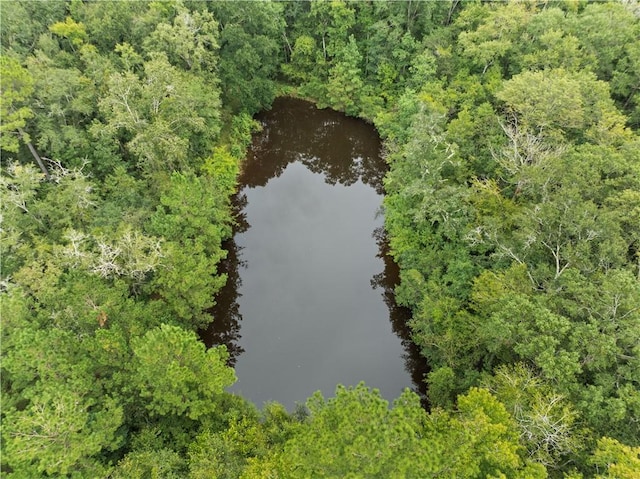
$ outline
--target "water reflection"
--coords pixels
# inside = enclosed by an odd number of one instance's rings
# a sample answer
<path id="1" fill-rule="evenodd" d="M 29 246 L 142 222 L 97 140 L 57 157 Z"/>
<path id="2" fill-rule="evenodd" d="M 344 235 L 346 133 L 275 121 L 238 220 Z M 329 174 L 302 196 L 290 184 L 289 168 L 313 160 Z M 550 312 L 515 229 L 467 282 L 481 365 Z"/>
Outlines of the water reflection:
<path id="1" fill-rule="evenodd" d="M 320 191 L 297 165 L 304 165 L 305 169 L 322 176 L 326 184 L 344 187 L 354 185 L 361 189 L 372 188 L 376 194 L 368 197 L 367 204 L 380 198 L 383 192 L 382 179 L 387 168 L 380 154 L 380 143 L 376 133 L 370 126 L 362 122 L 328 110 L 318 110 L 309 103 L 292 99 L 277 99 L 271 111 L 259 115 L 258 120 L 263 124 L 263 131 L 255 136 L 240 178 L 240 191 L 235 200 L 238 224 L 233 238 L 224 245 L 230 254 L 220 267 L 228 276 L 228 282 L 216 299 L 217 303 L 211 312 L 215 320 L 210 329 L 202 335 L 207 345 L 225 344 L 230 352 L 230 364 L 235 366 L 244 353 L 257 355 L 251 368 L 257 370 L 272 352 L 268 338 L 258 342 L 241 336 L 241 326 L 246 331 L 252 328 L 253 334 L 263 334 L 269 327 L 267 315 L 273 308 L 266 296 L 262 297 L 260 305 L 251 305 L 264 287 L 264 283 L 258 288 L 249 271 L 266 257 L 278 264 L 275 257 L 284 253 L 273 248 L 262 251 L 258 257 L 248 255 L 250 265 L 245 262 L 242 247 L 252 242 L 269 243 L 270 230 L 264 230 L 265 217 L 274 213 L 265 205 L 254 221 L 256 232 L 252 232 L 247 215 L 253 202 L 266 201 L 260 192 L 269 181 L 280 177 L 286 170 L 288 186 L 312 189 L 316 192 Z M 392 330 L 400 340 L 404 350 L 396 353 L 402 357 L 409 379 L 404 382 L 396 377 L 391 382 L 395 387 L 399 382 L 424 396 L 424 385 L 423 378 L 426 371 L 426 364 L 409 338 L 409 331 L 406 324 L 410 313 L 395 303 L 393 291 L 398 281 L 398 268 L 388 254 L 388 244 L 385 233 L 378 218 L 373 235 L 377 249 L 377 259 L 373 267 L 371 283 L 372 289 L 379 290 L 387 309 Z M 280 296 L 270 301 L 290 305 L 302 301 L 306 303 L 294 311 L 297 317 L 294 327 L 307 331 L 298 336 L 287 331 L 287 344 L 277 343 L 276 348 L 294 347 L 290 343 L 297 343 L 293 350 L 299 352 L 300 356 L 289 358 L 293 362 L 314 361 L 313 367 L 307 366 L 307 374 L 313 382 L 319 374 L 320 362 L 327 362 L 322 358 L 311 359 L 309 338 L 327 346 L 327 355 L 336 356 L 344 351 L 330 351 L 331 344 L 336 342 L 334 337 L 325 337 L 316 327 L 318 322 L 328 322 L 326 313 L 319 318 L 312 318 L 310 310 L 318 310 L 320 300 L 313 296 L 293 299 Z M 379 314 L 365 304 L 355 305 L 360 311 L 354 314 L 348 307 L 339 306 L 341 299 L 326 285 L 324 290 L 316 286 L 316 296 L 324 295 L 330 298 L 325 303 L 333 301 L 337 312 L 332 316 Z M 389 347 L 385 338 L 376 337 L 372 340 L 361 330 L 362 326 L 355 326 L 360 329 L 360 336 L 369 338 L 367 348 L 380 347 L 380 354 L 389 354 Z M 371 362 L 370 368 L 386 369 L 388 365 L 375 362 L 392 363 L 391 359 L 378 358 L 374 361 L 368 356 L 364 358 L 354 357 L 350 362 Z M 304 190 L 294 200 L 300 202 L 330 203 L 330 198 L 310 194 L 310 198 L 303 198 L 310 191 Z M 254 371 L 257 377 L 247 379 L 251 373 L 242 371 L 241 363 L 237 369 L 241 384 L 244 379 L 244 388 L 264 388 L 254 385 L 246 386 L 246 381 L 260 381 L 260 373 Z M 289 374 L 288 379 L 283 380 L 280 390 L 288 389 L 291 382 L 301 381 L 294 377 L 295 372 L 284 372 L 289 365 L 278 363 L 282 374 Z M 352 253 L 348 251 L 338 253 L 339 247 L 334 244 L 329 261 L 342 262 Z M 255 401 L 271 398 L 286 402 L 283 398 L 267 396 L 268 392 L 244 394 Z M 285 275 L 292 276 L 302 270 L 298 260 Z M 294 401 L 303 400 L 314 390 L 324 387 L 319 384 Z M 334 333 L 339 335 L 344 323 L 337 322 L 333 327 Z M 331 197 L 346 194 L 344 189 L 329 191 Z M 366 248 L 366 245 L 356 246 L 344 240 L 344 248 Z M 329 248 L 330 240 L 322 239 L 314 248 L 320 245 Z M 262 379 L 271 383 L 278 381 L 269 373 L 262 374 L 271 376 Z M 242 291 L 251 291 L 252 298 L 241 298 Z M 341 348 L 354 349 L 353 354 L 358 354 L 358 348 L 352 344 Z M 346 202 L 361 201 L 352 196 L 344 196 Z M 244 286 L 242 280 L 243 275 L 254 283 Z M 260 333 L 256 332 L 256 322 L 264 322 Z M 329 212 L 338 211 L 341 205 L 338 201 Z M 385 265 L 381 272 L 374 274 L 375 269 L 381 267 L 380 260 Z M 242 310 L 246 316 L 245 321 L 252 320 L 242 326 Z M 340 227 L 332 226 L 343 231 L 351 226 L 344 224 Z M 352 281 L 342 288 L 355 288 Z M 322 393 L 333 394 L 333 382 L 330 390 Z M 385 393 L 383 386 L 368 384 L 379 388 Z M 398 395 L 399 391 L 394 392 L 389 399 Z M 284 255 L 291 256 L 295 253 L 288 251 Z M 345 365 L 338 365 L 339 368 L 350 369 Z M 397 376 L 397 373 L 389 372 L 384 374 Z M 281 249 L 288 246 L 275 245 Z M 291 294 L 301 296 L 299 291 Z M 278 211 L 283 215 L 288 214 L 284 211 Z M 252 198 L 247 206 L 248 196 Z M 264 348 L 257 353 L 256 348 Z M 334 236 L 337 231 L 329 232 Z M 276 180 L 272 185 L 280 184 Z M 253 238 L 256 234 L 262 237 Z"/>
<path id="2" fill-rule="evenodd" d="M 245 265 L 239 257 L 239 250 L 233 238 L 224 242 L 223 246 L 228 252 L 227 258 L 219 265 L 219 272 L 227 274 L 227 282 L 216 297 L 216 304 L 210 309 L 210 313 L 214 319 L 214 323 L 206 330 L 199 332 L 207 347 L 225 344 L 229 353 L 228 365 L 235 367 L 238 356 L 245 351 L 240 344 L 240 332 L 242 316 L 239 309 L 240 288 L 242 281 L 238 270 Z"/>
<path id="3" fill-rule="evenodd" d="M 261 123 L 263 129 L 261 133 L 255 136 L 246 161 L 246 166 L 240 178 L 240 186 L 249 187 L 264 186 L 269 180 L 280 176 L 288 164 L 299 161 L 313 172 L 324 174 L 326 183 L 333 184 L 352 185 L 358 180 L 372 187 L 380 195 L 384 194 L 382 181 L 387 167 L 381 155 L 381 143 L 374 129 L 369 125 L 361 121 L 330 110 L 318 110 L 313 104 L 290 98 L 279 98 L 274 103 L 272 110 L 258 115 L 256 119 Z"/>
<path id="4" fill-rule="evenodd" d="M 382 226 L 375 229 L 373 235 L 379 248 L 378 257 L 384 261 L 384 270 L 371 279 L 371 286 L 375 289 L 381 289 L 384 301 L 389 310 L 389 317 L 393 331 L 400 339 L 405 350 L 403 357 L 407 370 L 411 375 L 414 386 L 413 390 L 421 396 L 424 405 L 426 406 L 426 385 L 424 381 L 429 369 L 425 359 L 421 356 L 419 348 L 411 339 L 411 332 L 407 322 L 411 319 L 411 313 L 409 309 L 396 303 L 394 291 L 400 280 L 400 273 L 399 268 L 390 255 L 390 248 L 386 230 Z"/>

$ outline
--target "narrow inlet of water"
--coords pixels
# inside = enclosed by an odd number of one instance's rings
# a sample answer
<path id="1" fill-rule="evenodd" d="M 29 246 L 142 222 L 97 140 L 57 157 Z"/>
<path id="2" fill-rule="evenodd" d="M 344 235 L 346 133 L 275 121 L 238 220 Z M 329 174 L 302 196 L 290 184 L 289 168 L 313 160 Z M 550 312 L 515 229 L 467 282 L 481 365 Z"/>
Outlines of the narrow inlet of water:
<path id="1" fill-rule="evenodd" d="M 424 395 L 425 363 L 410 340 L 406 322 L 410 313 L 395 304 L 393 290 L 398 281 L 398 269 L 388 255 L 381 208 L 383 193 L 382 179 L 387 167 L 381 156 L 380 141 L 374 129 L 365 123 L 330 110 L 319 110 L 311 103 L 289 98 L 279 98 L 270 110 L 257 116 L 264 129 L 254 136 L 243 170 L 236 201 L 238 226 L 232 239 L 225 245 L 230 254 L 220 267 L 230 276 L 227 285 L 216 297 L 217 305 L 211 310 L 215 320 L 203 337 L 207 345 L 226 344 L 238 377 L 237 383 L 229 388 L 261 406 L 268 401 L 277 401 L 292 409 L 296 403 L 303 403 L 315 390 L 321 390 L 325 397 L 333 395 L 337 384 L 355 385 L 362 381 L 391 401 L 407 387 Z"/>

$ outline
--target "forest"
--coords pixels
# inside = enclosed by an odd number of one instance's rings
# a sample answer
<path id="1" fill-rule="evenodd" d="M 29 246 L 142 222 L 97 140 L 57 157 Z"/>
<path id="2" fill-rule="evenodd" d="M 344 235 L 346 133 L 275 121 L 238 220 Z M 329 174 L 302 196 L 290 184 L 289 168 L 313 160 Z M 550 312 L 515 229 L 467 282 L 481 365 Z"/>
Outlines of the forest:
<path id="1" fill-rule="evenodd" d="M 640 8 L 634 0 L 406 1 L 13 1 L 0 2 L 1 172 L 1 477 L 20 478 L 604 478 L 640 478 Z M 337 386 L 334 398 L 315 394 L 292 413 L 277 402 L 259 406 L 224 390 L 237 379 L 224 346 L 206 349 L 196 332 L 215 319 L 208 312 L 227 278 L 217 270 L 234 222 L 230 203 L 247 146 L 259 125 L 252 117 L 281 96 L 296 96 L 368 121 L 380 132 L 389 169 L 385 182 L 385 222 L 393 257 L 402 271 L 396 299 L 411 310 L 411 336 L 429 365 L 427 409 L 409 389 L 390 404 L 368 385 Z"/>

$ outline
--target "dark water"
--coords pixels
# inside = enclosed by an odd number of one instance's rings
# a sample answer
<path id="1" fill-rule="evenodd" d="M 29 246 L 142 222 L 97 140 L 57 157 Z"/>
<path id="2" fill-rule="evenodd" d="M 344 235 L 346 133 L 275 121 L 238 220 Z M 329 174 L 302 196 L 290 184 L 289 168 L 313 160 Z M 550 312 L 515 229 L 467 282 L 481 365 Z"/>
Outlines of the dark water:
<path id="1" fill-rule="evenodd" d="M 392 291 L 398 280 L 398 269 L 388 255 L 381 210 L 383 188 L 382 180 L 387 168 L 381 156 L 379 137 L 371 126 L 330 110 L 318 110 L 311 104 L 299 100 L 282 98 L 275 101 L 272 109 L 256 118 L 263 124 L 263 131 L 255 136 L 245 164 L 236 201 L 238 225 L 233 239 L 226 244 L 229 255 L 222 268 L 230 276 L 227 285 L 217 296 L 213 325 L 203 336 L 208 345 L 226 344 L 231 353 L 231 361 L 239 380 L 231 389 L 260 405 L 274 399 L 291 408 L 318 390 L 331 397 L 337 384 L 354 385 L 361 381 L 380 390 L 387 399 L 396 398 L 406 386 L 422 394 L 425 365 L 408 337 L 406 325 L 409 311 L 395 305 Z"/>

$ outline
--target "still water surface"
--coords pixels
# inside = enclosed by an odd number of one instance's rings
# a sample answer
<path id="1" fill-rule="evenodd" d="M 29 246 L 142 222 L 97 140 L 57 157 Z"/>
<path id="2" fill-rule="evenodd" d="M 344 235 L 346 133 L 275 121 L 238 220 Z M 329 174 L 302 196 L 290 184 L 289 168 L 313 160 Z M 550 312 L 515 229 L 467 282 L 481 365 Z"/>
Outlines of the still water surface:
<path id="1" fill-rule="evenodd" d="M 408 312 L 393 301 L 393 289 L 398 280 L 397 267 L 387 255 L 381 210 L 385 164 L 381 156 L 379 137 L 371 126 L 330 110 L 318 110 L 311 103 L 282 97 L 276 100 L 271 110 L 257 116 L 264 129 L 254 137 L 241 177 L 236 203 L 238 224 L 233 238 L 225 245 L 230 254 L 222 266 L 229 276 L 227 286 L 218 294 L 213 326 L 204 335 L 205 343 L 227 345 L 239 381 L 229 389 L 261 405 L 270 400 L 281 402 L 290 409 L 297 403 L 302 403 L 318 389 L 326 396 L 332 396 L 337 384 L 354 385 L 361 381 L 380 390 L 387 399 L 396 398 L 406 386 L 422 394 L 425 365 L 409 339 L 406 324 Z"/>

